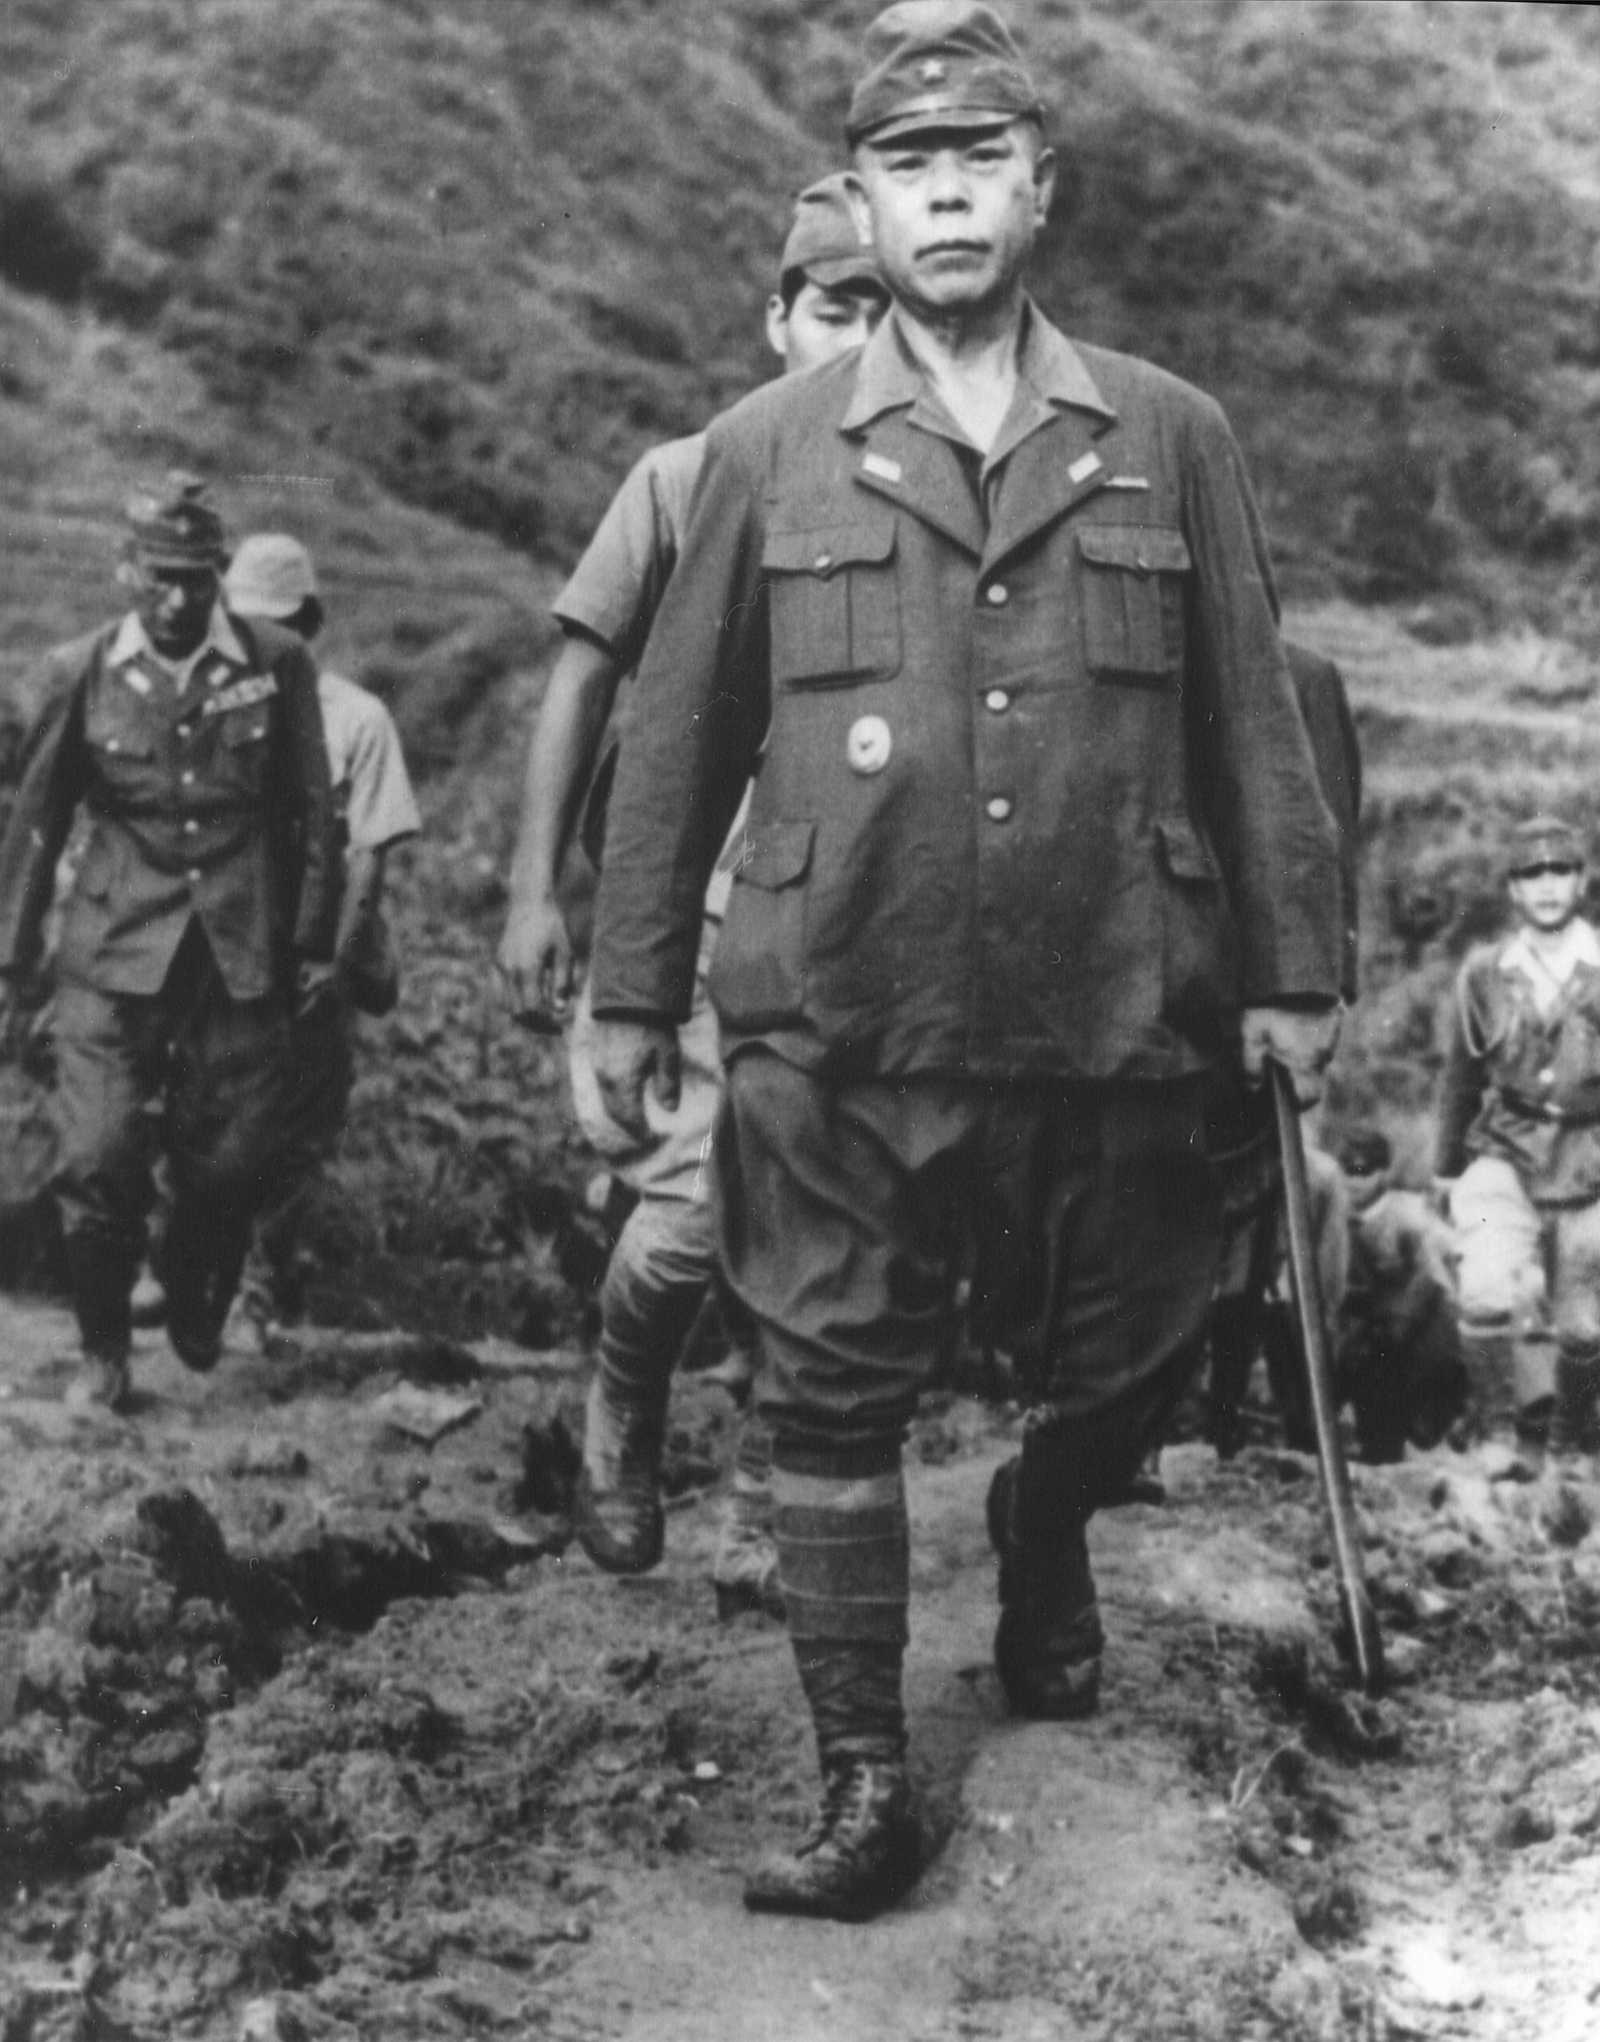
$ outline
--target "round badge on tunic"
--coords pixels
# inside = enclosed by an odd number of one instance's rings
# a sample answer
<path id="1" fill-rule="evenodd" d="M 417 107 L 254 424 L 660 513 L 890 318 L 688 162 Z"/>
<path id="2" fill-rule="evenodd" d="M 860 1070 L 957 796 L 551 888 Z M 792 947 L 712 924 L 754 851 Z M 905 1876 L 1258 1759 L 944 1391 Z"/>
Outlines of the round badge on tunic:
<path id="1" fill-rule="evenodd" d="M 860 718 L 850 727 L 847 740 L 847 759 L 852 770 L 861 775 L 872 775 L 882 771 L 888 762 L 893 747 L 889 725 L 881 716 L 869 715 Z"/>

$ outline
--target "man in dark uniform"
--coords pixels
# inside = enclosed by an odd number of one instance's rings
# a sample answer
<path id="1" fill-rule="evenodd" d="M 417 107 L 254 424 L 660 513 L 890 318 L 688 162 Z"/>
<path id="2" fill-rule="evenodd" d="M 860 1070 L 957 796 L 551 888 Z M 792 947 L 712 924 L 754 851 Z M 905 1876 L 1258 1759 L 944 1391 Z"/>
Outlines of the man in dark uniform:
<path id="1" fill-rule="evenodd" d="M 1339 973 L 1335 844 L 1279 641 L 1266 546 L 1235 441 L 1214 403 L 1145 363 L 1066 341 L 1028 301 L 1021 278 L 1054 184 L 1038 95 L 1003 23 L 971 0 L 905 0 L 874 23 L 847 128 L 893 310 L 859 356 L 756 393 L 713 425 L 681 557 L 640 671 L 654 713 L 621 757 L 592 969 L 598 1070 L 617 1119 L 642 1126 L 644 1085 L 673 1090 L 676 1023 L 689 1011 L 703 886 L 747 778 L 756 781 L 711 984 L 727 1063 L 727 1103 L 713 1154 L 727 1280 L 758 1328 L 770 1418 L 782 1593 L 823 1768 L 821 1817 L 798 1851 L 763 1862 L 745 1891 L 750 1906 L 864 1919 L 916 1876 L 901 1686 L 909 1587 L 901 1445 L 948 1323 L 953 1227 L 978 1227 L 978 1271 L 1046 1367 L 1004 1512 L 997 1666 L 1015 1712 L 1057 1718 L 1094 1706 L 1102 1642 L 1084 1530 L 1101 1497 L 1119 1494 L 1192 1365 L 1215 1277 L 1220 1214 L 1201 1123 L 1207 1073 L 1229 1055 L 1285 1063 L 1311 1097 L 1333 1042 Z"/>
<path id="2" fill-rule="evenodd" d="M 133 497 L 119 578 L 134 598 L 128 615 L 53 654 L 14 809 L 0 847 L 0 980 L 9 994 L 36 969 L 59 855 L 80 812 L 89 828 L 57 947 L 57 1104 L 61 1150 L 56 1182 L 89 1396 L 115 1410 L 127 1402 L 131 1291 L 143 1249 L 154 1130 L 168 1155 L 174 1200 L 164 1259 L 170 1341 L 182 1361 L 200 1371 L 214 1366 L 273 1142 L 290 1012 L 329 996 L 338 901 L 328 770 L 313 664 L 299 640 L 273 626 L 232 618 L 218 597 L 225 556 L 221 524 L 197 478 L 174 474 L 163 489 Z"/>

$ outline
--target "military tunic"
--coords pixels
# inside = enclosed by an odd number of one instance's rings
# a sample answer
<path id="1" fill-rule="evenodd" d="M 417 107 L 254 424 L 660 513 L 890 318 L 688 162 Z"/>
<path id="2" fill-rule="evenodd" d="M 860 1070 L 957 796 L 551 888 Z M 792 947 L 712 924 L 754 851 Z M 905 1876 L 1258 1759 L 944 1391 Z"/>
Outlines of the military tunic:
<path id="1" fill-rule="evenodd" d="M 175 1205 L 168 1246 L 191 1293 L 217 1273 L 228 1288 L 274 1148 L 296 960 L 331 960 L 339 904 L 327 761 L 313 665 L 301 642 L 277 628 L 232 618 L 218 607 L 198 653 L 176 669 L 157 657 L 133 615 L 55 653 L 0 857 L 0 970 L 24 974 L 35 966 L 59 854 L 78 815 L 87 818 L 87 840 L 58 938 L 57 1109 L 62 1141 L 57 1181 L 86 1351 L 126 1348 L 126 1294 L 142 1250 L 152 1136 L 158 1126 L 174 1167 Z"/>
<path id="2" fill-rule="evenodd" d="M 684 547 L 640 669 L 652 713 L 625 749 L 613 801 L 592 974 L 596 1013 L 678 1019 L 688 1010 L 702 888 L 746 777 L 756 781 L 711 985 L 730 1075 L 727 1121 L 714 1153 L 728 1278 L 761 1329 L 780 1466 L 834 1476 L 886 1466 L 943 1337 L 952 1224 L 976 1225 L 981 1291 L 1009 1309 L 1014 1346 L 1038 1358 L 1035 1386 L 1074 1419 L 1082 1467 L 1110 1489 L 1198 1337 L 1215 1269 L 1220 1217 L 1200 1126 L 1204 1075 L 1233 1051 L 1241 1005 L 1338 995 L 1339 883 L 1333 835 L 1284 661 L 1264 540 L 1231 433 L 1211 400 L 1145 364 L 1067 342 L 1030 307 L 1023 322 L 1016 398 L 987 457 L 970 445 L 927 385 L 891 314 L 860 356 L 760 391 L 713 425 Z"/>
<path id="3" fill-rule="evenodd" d="M 1326 909 L 1338 886 L 1333 835 L 1283 660 L 1265 544 L 1232 435 L 1212 401 L 1147 364 L 1068 342 L 1033 311 L 1026 324 L 1018 404 L 986 461 L 961 444 L 889 318 L 859 356 L 760 390 L 713 425 L 691 524 L 640 673 L 653 714 L 624 758 L 611 825 L 594 967 L 595 1011 L 684 1017 L 689 1005 L 704 883 L 748 775 L 757 782 L 712 986 L 728 1054 L 760 1041 L 801 1062 L 866 1072 L 1162 1078 L 1203 1069 L 1221 1054 L 1239 1004 L 1338 993 L 1338 934 Z"/>

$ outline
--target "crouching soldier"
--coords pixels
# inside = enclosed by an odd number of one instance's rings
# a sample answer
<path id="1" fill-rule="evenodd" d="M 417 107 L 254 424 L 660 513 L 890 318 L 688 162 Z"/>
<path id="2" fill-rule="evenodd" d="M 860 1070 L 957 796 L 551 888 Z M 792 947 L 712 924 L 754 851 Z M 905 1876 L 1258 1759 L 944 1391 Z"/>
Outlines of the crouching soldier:
<path id="1" fill-rule="evenodd" d="M 0 844 L 0 975 L 7 996 L 36 969 L 60 851 L 80 814 L 87 840 L 59 938 L 57 1016 L 58 1197 L 90 1399 L 117 1410 L 128 1400 L 131 1292 L 143 1248 L 155 1147 L 164 1148 L 174 1196 L 163 1266 L 171 1346 L 189 1368 L 211 1369 L 250 1234 L 254 1201 L 271 1159 L 291 1012 L 328 997 L 338 896 L 331 861 L 331 804 L 315 671 L 302 644 L 285 632 L 232 617 L 218 597 L 225 554 L 221 524 L 197 478 L 174 474 L 163 489 L 133 497 L 119 578 L 134 600 L 128 614 L 53 654 L 14 809 Z"/>
<path id="2" fill-rule="evenodd" d="M 1578 1445 L 1590 1419 L 1600 1361 L 1600 936 L 1579 912 L 1586 872 L 1584 847 L 1572 826 L 1548 815 L 1521 825 L 1511 834 L 1506 881 L 1517 926 L 1509 938 L 1473 950 L 1458 975 L 1438 1112 L 1437 1174 L 1447 1188 L 1457 1250 L 1464 1351 L 1477 1427 L 1488 1434 L 1513 1424 L 1525 1445 Z"/>

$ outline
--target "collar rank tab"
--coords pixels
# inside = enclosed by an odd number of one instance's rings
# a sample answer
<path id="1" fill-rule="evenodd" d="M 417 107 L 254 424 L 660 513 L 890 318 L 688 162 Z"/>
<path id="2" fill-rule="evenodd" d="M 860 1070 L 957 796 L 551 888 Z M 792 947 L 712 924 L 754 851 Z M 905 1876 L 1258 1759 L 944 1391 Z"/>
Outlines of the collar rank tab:
<path id="1" fill-rule="evenodd" d="M 1083 483 L 1100 471 L 1103 465 L 1099 455 L 1091 449 L 1070 464 L 1067 471 L 1069 481 L 1075 485 Z"/>
<path id="2" fill-rule="evenodd" d="M 898 483 L 904 478 L 900 463 L 875 451 L 868 451 L 862 459 L 862 472 L 889 483 Z"/>

